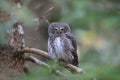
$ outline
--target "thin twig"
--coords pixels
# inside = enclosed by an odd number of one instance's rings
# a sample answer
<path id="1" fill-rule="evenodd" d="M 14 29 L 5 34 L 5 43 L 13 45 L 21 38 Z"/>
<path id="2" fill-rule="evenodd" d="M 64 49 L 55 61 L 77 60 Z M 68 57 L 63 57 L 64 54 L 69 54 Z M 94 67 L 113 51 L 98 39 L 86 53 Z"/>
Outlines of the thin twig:
<path id="1" fill-rule="evenodd" d="M 45 12 L 44 16 L 46 17 L 53 11 L 54 7 L 53 6 L 51 7 Z"/>

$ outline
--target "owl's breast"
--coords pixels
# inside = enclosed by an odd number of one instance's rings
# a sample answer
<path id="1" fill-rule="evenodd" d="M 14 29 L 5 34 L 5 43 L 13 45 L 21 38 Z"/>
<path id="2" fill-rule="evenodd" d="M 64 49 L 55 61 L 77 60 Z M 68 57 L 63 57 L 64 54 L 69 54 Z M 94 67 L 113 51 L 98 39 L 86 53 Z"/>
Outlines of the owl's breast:
<path id="1" fill-rule="evenodd" d="M 64 44 L 63 40 L 59 37 L 57 37 L 56 39 L 55 37 L 54 43 L 55 49 L 55 53 L 58 54 L 63 54 L 64 53 L 64 49 L 63 48 Z"/>
<path id="2" fill-rule="evenodd" d="M 54 46 L 55 50 L 56 58 L 62 60 L 69 62 L 72 58 L 72 56 L 69 49 L 66 50 L 66 47 L 65 47 L 66 43 L 70 43 L 69 42 L 68 40 L 65 44 L 65 40 L 64 42 L 65 39 L 60 37 L 56 37 L 54 41 Z M 69 44 L 68 46 L 70 46 Z"/>

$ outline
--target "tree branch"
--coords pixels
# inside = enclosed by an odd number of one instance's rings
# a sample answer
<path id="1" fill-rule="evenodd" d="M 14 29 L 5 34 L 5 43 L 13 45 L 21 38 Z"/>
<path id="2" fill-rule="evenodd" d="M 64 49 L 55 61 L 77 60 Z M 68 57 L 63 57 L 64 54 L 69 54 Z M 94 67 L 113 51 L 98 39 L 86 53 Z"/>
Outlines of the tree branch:
<path id="1" fill-rule="evenodd" d="M 25 58 L 25 60 L 30 61 L 39 65 L 44 66 L 52 70 L 52 72 L 56 74 L 57 75 L 61 76 L 65 76 L 65 74 L 64 74 L 58 70 L 52 69 L 52 67 L 44 62 L 39 60 L 39 59 L 36 58 L 32 56 L 28 55 L 26 55 Z"/>
<path id="2" fill-rule="evenodd" d="M 64 66 L 66 68 L 71 69 L 71 70 L 76 72 L 79 73 L 85 73 L 85 72 L 82 68 L 74 66 L 74 65 L 67 63 L 67 64 L 63 62 L 61 62 L 60 65 Z"/>
<path id="3" fill-rule="evenodd" d="M 25 57 L 25 60 L 30 61 L 39 65 L 44 66 L 48 68 L 51 68 L 49 65 L 42 61 L 41 61 L 38 59 L 30 55 L 28 56 L 27 54 Z"/>
<path id="4" fill-rule="evenodd" d="M 26 47 L 21 50 L 26 53 L 36 54 L 40 56 L 44 57 L 50 60 L 52 60 L 48 54 L 47 52 L 34 48 L 30 48 Z M 77 67 L 71 64 L 67 64 L 63 62 L 59 64 L 63 66 L 66 68 L 76 72 L 81 73 L 86 72 L 81 68 Z"/>
<path id="5" fill-rule="evenodd" d="M 32 48 L 26 47 L 21 50 L 25 53 L 30 53 L 38 55 L 46 58 L 50 60 L 52 60 L 48 54 L 47 52 L 34 48 Z"/>

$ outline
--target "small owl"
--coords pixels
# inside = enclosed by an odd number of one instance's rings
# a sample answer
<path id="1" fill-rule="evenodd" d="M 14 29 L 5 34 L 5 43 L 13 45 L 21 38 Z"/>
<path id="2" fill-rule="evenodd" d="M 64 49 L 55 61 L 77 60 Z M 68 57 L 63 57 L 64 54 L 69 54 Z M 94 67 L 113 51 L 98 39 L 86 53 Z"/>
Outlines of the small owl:
<path id="1" fill-rule="evenodd" d="M 49 27 L 48 31 L 49 35 L 48 44 L 48 52 L 52 59 L 55 60 L 59 61 L 63 61 L 67 63 L 70 63 L 76 66 L 78 65 L 78 61 L 77 50 L 77 45 L 76 40 L 70 32 L 70 28 L 68 24 L 64 23 L 56 22 L 54 22 L 50 24 Z"/>

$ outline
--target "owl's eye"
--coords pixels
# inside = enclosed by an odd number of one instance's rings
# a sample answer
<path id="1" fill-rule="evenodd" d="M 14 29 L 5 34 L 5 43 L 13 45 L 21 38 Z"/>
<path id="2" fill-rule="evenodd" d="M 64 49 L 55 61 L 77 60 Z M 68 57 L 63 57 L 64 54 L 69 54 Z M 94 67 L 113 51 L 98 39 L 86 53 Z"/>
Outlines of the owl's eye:
<path id="1" fill-rule="evenodd" d="M 62 27 L 61 30 L 62 32 L 64 29 L 64 27 Z"/>
<path id="2" fill-rule="evenodd" d="M 57 29 L 59 28 L 54 28 L 55 31 L 59 30 Z"/>
<path id="3" fill-rule="evenodd" d="M 63 28 L 60 30 L 63 31 L 65 29 Z"/>

